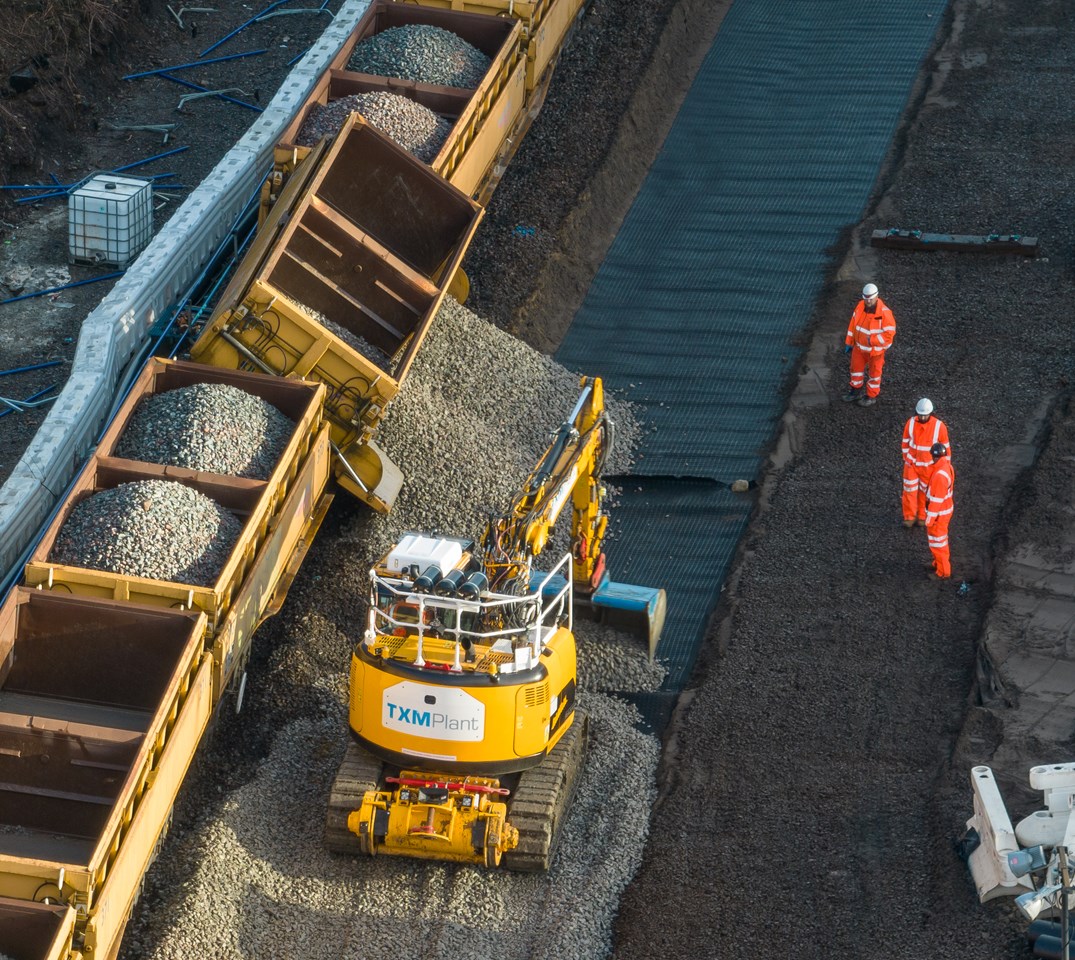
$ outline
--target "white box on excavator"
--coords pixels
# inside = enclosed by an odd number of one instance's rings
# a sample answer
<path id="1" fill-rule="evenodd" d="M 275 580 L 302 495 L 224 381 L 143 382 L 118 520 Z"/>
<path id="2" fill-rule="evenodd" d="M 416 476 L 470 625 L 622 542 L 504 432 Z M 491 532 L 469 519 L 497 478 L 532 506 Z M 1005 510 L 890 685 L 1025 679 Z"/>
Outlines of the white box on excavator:
<path id="1" fill-rule="evenodd" d="M 407 534 L 401 538 L 396 547 L 390 551 L 385 560 L 385 569 L 391 573 L 400 573 L 404 575 L 416 575 L 435 564 L 442 572 L 450 571 L 459 563 L 463 555 L 463 547 L 461 541 L 454 539 L 437 538 L 416 534 Z"/>

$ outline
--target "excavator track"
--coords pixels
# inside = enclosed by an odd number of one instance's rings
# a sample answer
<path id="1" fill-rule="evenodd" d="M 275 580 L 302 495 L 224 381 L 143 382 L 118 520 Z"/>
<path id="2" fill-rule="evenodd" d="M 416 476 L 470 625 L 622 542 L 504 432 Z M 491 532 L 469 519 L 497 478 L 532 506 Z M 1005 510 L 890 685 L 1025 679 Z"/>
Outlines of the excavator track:
<path id="1" fill-rule="evenodd" d="M 577 709 L 572 725 L 542 764 L 521 774 L 518 784 L 510 799 L 507 813 L 508 821 L 519 830 L 519 846 L 504 855 L 501 867 L 516 872 L 547 872 L 555 851 L 566 815 L 572 803 L 582 772 L 587 737 L 588 717 Z"/>
<path id="2" fill-rule="evenodd" d="M 365 793 L 378 787 L 383 765 L 380 760 L 352 741 L 348 746 L 330 793 L 324 833 L 324 843 L 329 850 L 341 854 L 356 855 L 364 853 L 358 837 L 347 828 L 348 817 L 351 812 L 360 808 Z"/>

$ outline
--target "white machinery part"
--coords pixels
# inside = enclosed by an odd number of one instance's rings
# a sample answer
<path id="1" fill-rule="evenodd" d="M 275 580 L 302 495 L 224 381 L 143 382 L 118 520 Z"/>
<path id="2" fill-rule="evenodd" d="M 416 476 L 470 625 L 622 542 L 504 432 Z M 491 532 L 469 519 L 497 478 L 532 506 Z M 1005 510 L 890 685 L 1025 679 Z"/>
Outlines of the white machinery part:
<path id="1" fill-rule="evenodd" d="M 148 244 L 153 231 L 153 180 L 107 174 L 100 174 L 92 177 L 68 196 L 68 228 L 69 258 L 72 263 L 103 263 L 125 268 Z"/>
<path id="2" fill-rule="evenodd" d="M 500 673 L 522 672 L 536 667 L 548 641 L 562 625 L 572 630 L 571 555 L 566 553 L 549 575 L 529 593 L 520 595 L 483 591 L 479 598 L 465 598 L 455 595 L 413 593 L 411 576 L 397 577 L 382 575 L 395 548 L 380 566 L 370 570 L 371 596 L 368 624 L 363 642 L 372 649 L 378 644 L 378 637 L 413 628 L 418 638 L 417 662 L 422 663 L 422 641 L 432 622 L 426 612 L 453 624 L 450 633 L 457 641 L 468 640 L 489 644 L 494 651 L 512 655 L 512 662 L 500 662 Z M 460 542 L 408 535 L 400 540 L 400 560 L 417 562 L 419 566 L 431 556 L 451 557 L 451 553 L 422 553 L 428 545 L 407 541 L 426 541 L 433 544 L 449 544 L 461 549 Z M 504 613 L 505 625 L 497 630 L 472 630 L 462 622 L 462 615 L 477 613 L 484 610 Z M 396 618 L 400 604 L 411 607 L 412 614 L 409 623 Z M 454 672 L 462 672 L 459 660 L 461 649 L 457 643 Z M 563 584 L 555 591 L 546 590 L 549 580 Z"/>
<path id="3" fill-rule="evenodd" d="M 1029 773 L 1029 781 L 1032 788 L 1042 790 L 1044 799 L 1048 808 L 1053 811 L 1068 810 L 1072 808 L 1075 795 L 1075 762 L 1071 763 L 1033 766 Z"/>
<path id="4" fill-rule="evenodd" d="M 389 572 L 407 575 L 413 572 L 420 573 L 432 565 L 436 566 L 444 573 L 454 569 L 462 558 L 462 546 L 458 541 L 413 534 L 408 534 L 402 538 L 386 557 L 386 568 Z"/>
<path id="5" fill-rule="evenodd" d="M 480 743 L 485 735 L 485 704 L 465 691 L 409 681 L 403 681 L 384 690 L 382 696 L 382 726 L 409 735 L 417 734 L 426 738 L 446 742 L 469 742 Z M 443 754 L 415 754 L 441 759 Z"/>
<path id="6" fill-rule="evenodd" d="M 976 831 L 980 839 L 979 845 L 969 856 L 968 865 L 981 903 L 1003 896 L 1015 896 L 1035 890 L 1029 877 L 1017 878 L 1008 867 L 1007 854 L 1020 849 L 1020 844 L 1012 827 L 1008 813 L 992 770 L 987 766 L 977 766 L 971 769 L 971 782 L 974 794 L 974 814 L 967 822 L 967 827 Z"/>
<path id="7" fill-rule="evenodd" d="M 1034 766 L 1028 774 L 1031 788 L 1042 790 L 1046 809 L 1037 811 L 1019 822 L 1015 832 L 1021 844 L 1027 847 L 1041 845 L 1045 847 L 1066 846 L 1070 851 L 1075 841 L 1075 836 L 1070 835 L 1069 824 L 1075 804 L 1075 763 Z"/>

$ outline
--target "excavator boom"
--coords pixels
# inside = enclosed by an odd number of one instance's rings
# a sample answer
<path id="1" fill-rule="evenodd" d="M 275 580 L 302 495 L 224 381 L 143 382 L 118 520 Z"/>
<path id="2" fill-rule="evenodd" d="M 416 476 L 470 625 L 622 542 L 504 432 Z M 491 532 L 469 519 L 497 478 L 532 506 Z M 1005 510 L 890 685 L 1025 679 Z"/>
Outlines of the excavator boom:
<path id="1" fill-rule="evenodd" d="M 485 565 L 492 584 L 507 588 L 509 584 L 525 581 L 534 558 L 544 549 L 551 531 L 569 501 L 572 507 L 571 547 L 573 562 L 573 592 L 578 608 L 599 620 L 644 637 L 651 661 L 654 657 L 666 614 L 667 598 L 664 590 L 616 582 L 609 578 L 603 546 L 609 520 L 603 509 L 605 490 L 599 479 L 613 443 L 613 425 L 606 413 L 602 380 L 584 377 L 581 381 L 582 390 L 575 407 L 558 431 L 507 513 L 489 520 L 483 539 Z M 563 584 L 556 578 L 548 589 L 559 590 Z"/>

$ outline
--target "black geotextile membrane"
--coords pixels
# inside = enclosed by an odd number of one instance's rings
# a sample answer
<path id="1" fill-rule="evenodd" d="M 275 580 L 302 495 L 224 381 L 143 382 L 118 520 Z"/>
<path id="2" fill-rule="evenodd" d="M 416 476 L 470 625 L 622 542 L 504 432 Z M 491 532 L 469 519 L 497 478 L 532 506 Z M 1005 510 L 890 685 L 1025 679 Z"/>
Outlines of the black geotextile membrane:
<path id="1" fill-rule="evenodd" d="M 687 681 L 693 661 L 693 652 L 702 637 L 707 616 L 720 593 L 726 571 L 749 517 L 753 504 L 751 498 L 731 493 L 728 489 L 711 481 L 632 478 L 616 481 L 619 489 L 611 533 L 605 547 L 612 580 L 648 587 L 661 587 L 667 592 L 668 618 L 656 655 L 670 669 L 663 688 L 679 691 Z"/>
<path id="2" fill-rule="evenodd" d="M 842 229 L 859 221 L 917 72 L 944 14 L 945 0 L 734 0 L 663 146 L 556 356 L 567 367 L 602 378 L 644 407 L 645 435 L 634 470 L 645 477 L 754 479 L 783 407 L 782 388 L 800 359 L 795 339 L 805 331 L 824 278 L 828 249 L 838 241 Z M 679 485 L 641 481 L 642 495 L 625 495 L 616 510 L 613 579 L 669 589 L 669 614 L 658 656 L 670 669 L 664 692 L 677 692 L 689 676 L 704 628 L 752 505 L 751 498 L 699 487 L 689 495 Z"/>

